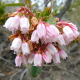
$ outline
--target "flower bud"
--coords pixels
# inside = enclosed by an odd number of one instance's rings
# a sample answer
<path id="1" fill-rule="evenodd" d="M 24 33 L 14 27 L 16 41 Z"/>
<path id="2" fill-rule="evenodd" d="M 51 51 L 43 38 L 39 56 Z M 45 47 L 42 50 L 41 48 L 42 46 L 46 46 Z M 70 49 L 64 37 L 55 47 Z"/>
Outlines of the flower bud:
<path id="1" fill-rule="evenodd" d="M 61 58 L 66 59 L 67 56 L 68 58 L 68 56 L 61 48 L 58 52 Z"/>

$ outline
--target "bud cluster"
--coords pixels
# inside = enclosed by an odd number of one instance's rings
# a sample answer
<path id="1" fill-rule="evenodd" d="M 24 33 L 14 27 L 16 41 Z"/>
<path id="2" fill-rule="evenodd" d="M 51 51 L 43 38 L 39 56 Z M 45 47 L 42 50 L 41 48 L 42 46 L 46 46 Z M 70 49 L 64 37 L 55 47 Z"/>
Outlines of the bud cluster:
<path id="1" fill-rule="evenodd" d="M 62 20 L 63 21 L 58 21 L 58 18 L 55 19 L 56 23 L 56 25 L 49 24 L 41 19 L 39 20 L 35 14 L 34 14 L 26 8 L 24 7 L 22 7 L 22 8 L 18 10 L 18 11 L 14 13 L 9 15 L 10 17 L 3 26 L 8 29 L 8 30 L 12 32 L 12 35 L 9 37 L 12 42 L 12 45 L 10 47 L 11 50 L 14 50 L 14 53 L 17 55 L 15 60 L 16 66 L 21 66 L 21 63 L 27 64 L 28 63 L 32 64 L 33 62 L 34 64 L 34 66 L 42 66 L 43 64 L 43 62 L 49 63 L 53 60 L 54 63 L 60 63 L 61 61 L 60 62 L 60 57 L 64 59 L 67 59 L 65 58 L 69 56 L 59 47 L 61 46 L 69 44 L 70 42 L 76 39 L 79 35 L 78 29 L 77 28 L 75 24 L 74 26 L 74 24 L 70 22 L 66 22 Z"/>

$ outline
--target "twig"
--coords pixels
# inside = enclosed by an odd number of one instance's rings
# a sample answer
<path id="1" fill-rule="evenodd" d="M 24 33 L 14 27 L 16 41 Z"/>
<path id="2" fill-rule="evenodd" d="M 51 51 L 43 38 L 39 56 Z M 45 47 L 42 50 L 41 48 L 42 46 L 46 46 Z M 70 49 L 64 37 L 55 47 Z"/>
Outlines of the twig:
<path id="1" fill-rule="evenodd" d="M 0 59 L 4 60 L 4 61 L 9 63 L 12 64 L 10 60 L 6 60 L 6 59 L 0 56 Z"/>
<path id="2" fill-rule="evenodd" d="M 71 70 L 67 70 L 66 68 L 62 68 L 61 66 L 53 65 L 42 65 L 45 66 L 54 66 L 59 68 L 60 69 L 70 73 L 80 78 L 80 75 Z M 44 72 L 46 71 L 41 71 Z M 47 70 L 46 72 L 48 72 Z M 51 72 L 50 70 L 49 72 Z"/>
<path id="3" fill-rule="evenodd" d="M 14 68 L 10 66 L 7 65 L 7 67 L 13 70 L 14 70 Z"/>
<path id="4" fill-rule="evenodd" d="M 21 80 L 23 80 L 23 78 L 26 72 L 27 73 L 28 73 L 28 69 L 25 69 L 22 73 L 20 79 Z"/>
<path id="5" fill-rule="evenodd" d="M 12 80 L 14 76 L 15 76 L 22 71 L 20 68 L 19 70 L 10 76 L 10 80 Z"/>
<path id="6" fill-rule="evenodd" d="M 72 0 L 66 0 L 66 2 L 63 8 L 60 12 L 57 17 L 59 18 L 60 21 L 62 17 L 69 7 L 70 7 Z"/>
<path id="7" fill-rule="evenodd" d="M 47 7 L 48 3 L 52 0 L 46 0 L 44 1 L 45 7 Z"/>
<path id="8" fill-rule="evenodd" d="M 78 49 L 79 44 L 75 43 L 68 52 L 68 54 L 72 52 L 76 51 L 77 47 Z"/>

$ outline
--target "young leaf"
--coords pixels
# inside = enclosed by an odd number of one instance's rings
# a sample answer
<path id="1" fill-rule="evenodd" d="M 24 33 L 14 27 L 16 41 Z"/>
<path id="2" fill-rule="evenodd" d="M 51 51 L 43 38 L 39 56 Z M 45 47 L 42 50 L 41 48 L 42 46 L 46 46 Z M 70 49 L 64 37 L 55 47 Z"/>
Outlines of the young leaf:
<path id="1" fill-rule="evenodd" d="M 23 3 L 10 3 L 12 4 L 7 4 L 3 5 L 3 7 L 10 6 L 25 6 L 25 4 Z"/>
<path id="2" fill-rule="evenodd" d="M 32 66 L 35 64 L 32 64 L 31 69 L 31 74 L 33 78 L 34 76 L 34 78 L 38 76 L 40 74 L 42 67 L 40 67 Z"/>
<path id="3" fill-rule="evenodd" d="M 56 25 L 55 19 L 53 18 L 51 18 L 47 20 L 47 23 L 54 25 Z"/>

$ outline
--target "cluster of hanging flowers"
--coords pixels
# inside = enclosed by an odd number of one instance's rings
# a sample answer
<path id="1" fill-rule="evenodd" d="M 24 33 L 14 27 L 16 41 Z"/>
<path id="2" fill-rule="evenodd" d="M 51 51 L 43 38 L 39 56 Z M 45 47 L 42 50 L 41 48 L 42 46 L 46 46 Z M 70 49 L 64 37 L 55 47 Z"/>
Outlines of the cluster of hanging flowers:
<path id="1" fill-rule="evenodd" d="M 9 37 L 12 42 L 12 45 L 10 47 L 11 50 L 14 50 L 14 53 L 17 55 L 15 59 L 16 66 L 21 66 L 21 63 L 27 64 L 28 63 L 32 64 L 33 62 L 34 64 L 34 66 L 42 66 L 44 62 L 47 63 L 51 63 L 52 59 L 54 63 L 60 63 L 61 61 L 60 62 L 60 57 L 64 59 L 67 59 L 65 58 L 69 56 L 65 53 L 66 52 L 59 47 L 65 45 L 66 45 L 70 43 L 71 43 L 71 41 L 75 40 L 79 35 L 78 29 L 77 29 L 76 25 L 72 24 L 74 23 L 68 22 L 63 21 L 65 20 L 58 21 L 58 18 L 55 19 L 56 23 L 56 25 L 53 25 L 48 23 L 42 20 L 45 18 L 40 18 L 42 19 L 38 20 L 37 16 L 32 13 L 31 11 L 24 7 L 23 7 L 16 12 L 11 14 L 10 13 L 10 17 L 3 26 L 8 29 L 8 30 L 12 32 L 12 35 Z"/>

